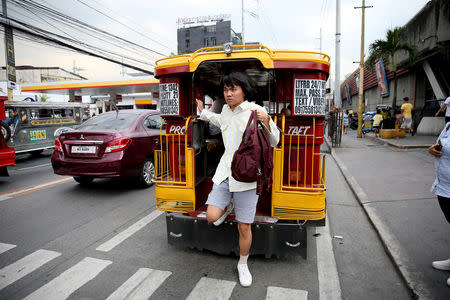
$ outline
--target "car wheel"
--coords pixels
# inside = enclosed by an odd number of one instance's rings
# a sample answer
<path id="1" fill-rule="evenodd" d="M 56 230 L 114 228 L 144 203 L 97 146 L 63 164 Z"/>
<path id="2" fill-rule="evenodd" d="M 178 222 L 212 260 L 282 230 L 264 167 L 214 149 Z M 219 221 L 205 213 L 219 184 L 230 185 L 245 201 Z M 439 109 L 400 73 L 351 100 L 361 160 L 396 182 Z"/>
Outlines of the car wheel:
<path id="1" fill-rule="evenodd" d="M 11 137 L 11 130 L 9 126 L 3 123 L 1 123 L 1 131 L 4 137 L 6 143 L 7 142 L 8 142 Z"/>
<path id="2" fill-rule="evenodd" d="M 142 166 L 139 178 L 140 185 L 145 188 L 152 186 L 155 176 L 155 168 L 152 159 L 148 158 L 147 158 L 142 165 Z"/>
<path id="3" fill-rule="evenodd" d="M 90 176 L 75 176 L 73 177 L 75 181 L 79 183 L 81 185 L 88 185 L 92 182 L 94 178 Z"/>

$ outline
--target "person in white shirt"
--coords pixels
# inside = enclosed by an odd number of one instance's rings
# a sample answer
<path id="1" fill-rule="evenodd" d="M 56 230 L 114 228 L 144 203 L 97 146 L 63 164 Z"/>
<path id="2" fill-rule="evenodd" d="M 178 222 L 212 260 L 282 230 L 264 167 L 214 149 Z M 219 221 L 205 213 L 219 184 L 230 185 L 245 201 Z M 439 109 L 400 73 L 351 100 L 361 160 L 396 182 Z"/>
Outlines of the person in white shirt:
<path id="1" fill-rule="evenodd" d="M 217 226 L 224 221 L 233 208 L 232 197 L 234 203 L 235 217 L 238 222 L 240 257 L 237 267 L 241 286 L 248 287 L 252 282 L 252 276 L 247 265 L 247 261 L 252 241 L 251 225 L 254 220 L 258 198 L 256 191 L 257 182 L 246 183 L 235 180 L 231 174 L 231 165 L 234 153 L 239 147 L 252 110 L 257 110 L 257 119 L 263 123 L 267 130 L 270 142 L 273 148 L 279 141 L 279 132 L 277 127 L 263 107 L 248 101 L 254 93 L 254 83 L 247 74 L 238 72 L 223 76 L 220 86 L 223 90 L 224 98 L 226 102 L 220 115 L 204 109 L 203 101 L 196 99 L 198 109 L 201 113 L 200 119 L 210 122 L 221 129 L 225 151 L 220 161 L 213 179 L 214 185 L 207 201 L 207 220 Z"/>
<path id="2" fill-rule="evenodd" d="M 428 152 L 435 157 L 435 164 L 436 178 L 432 186 L 431 191 L 436 190 L 435 193 L 438 199 L 439 204 L 449 224 L 450 222 L 450 122 L 447 122 L 436 142 L 436 143 L 428 148 Z M 450 271 L 450 258 L 445 260 L 431 262 L 433 267 L 439 270 Z M 450 286 L 450 276 L 447 280 L 447 285 Z"/>
<path id="3" fill-rule="evenodd" d="M 447 97 L 444 103 L 436 113 L 435 116 L 436 118 L 439 114 L 439 113 L 445 109 L 446 109 L 445 118 L 445 123 L 450 122 L 450 97 Z"/>

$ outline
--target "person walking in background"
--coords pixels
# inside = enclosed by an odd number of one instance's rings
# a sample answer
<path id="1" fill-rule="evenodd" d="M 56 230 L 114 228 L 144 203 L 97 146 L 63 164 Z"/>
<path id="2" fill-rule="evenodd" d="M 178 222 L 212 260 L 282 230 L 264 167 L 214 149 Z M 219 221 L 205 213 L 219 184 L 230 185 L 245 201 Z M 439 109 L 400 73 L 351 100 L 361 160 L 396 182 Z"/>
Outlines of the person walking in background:
<path id="1" fill-rule="evenodd" d="M 450 122 L 447 122 L 445 126 L 437 140 L 437 143 L 428 148 L 428 152 L 436 158 L 435 161 L 436 178 L 432 186 L 431 191 L 437 189 L 435 193 L 438 199 L 439 204 L 449 224 L 450 222 Z M 432 262 L 433 267 L 439 270 L 450 271 L 450 258 L 446 260 Z M 447 285 L 450 286 L 450 276 L 447 280 Z M 450 247 L 448 250 L 450 256 Z"/>
<path id="2" fill-rule="evenodd" d="M 345 110 L 343 116 L 343 130 L 346 135 L 348 131 L 349 121 L 349 117 L 348 115 L 349 111 L 347 110 Z"/>
<path id="3" fill-rule="evenodd" d="M 445 121 L 446 123 L 450 122 L 450 107 L 449 109 L 450 103 L 450 97 L 447 97 L 443 104 L 440 108 L 435 115 L 436 118 L 442 110 L 446 109 L 445 116 Z"/>
<path id="4" fill-rule="evenodd" d="M 375 135 L 375 137 L 377 137 L 379 133 L 379 128 L 380 130 L 381 123 L 383 120 L 383 115 L 381 113 L 380 109 L 377 109 L 376 113 L 372 119 L 373 121 L 373 127 Z"/>
<path id="5" fill-rule="evenodd" d="M 402 129 L 408 129 L 412 136 L 413 134 L 414 136 L 414 132 L 412 128 L 412 111 L 413 107 L 411 103 L 409 103 L 409 99 L 408 97 L 404 97 L 403 100 L 404 102 L 401 107 L 401 111 L 404 118 L 404 121 L 401 126 Z"/>

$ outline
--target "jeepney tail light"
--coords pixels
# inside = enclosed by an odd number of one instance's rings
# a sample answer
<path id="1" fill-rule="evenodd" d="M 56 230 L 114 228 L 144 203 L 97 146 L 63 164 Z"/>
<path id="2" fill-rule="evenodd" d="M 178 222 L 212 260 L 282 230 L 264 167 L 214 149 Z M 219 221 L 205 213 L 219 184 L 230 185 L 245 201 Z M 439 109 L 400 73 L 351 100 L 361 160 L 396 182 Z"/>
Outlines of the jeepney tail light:
<path id="1" fill-rule="evenodd" d="M 54 150 L 58 152 L 63 152 L 61 143 L 58 137 L 57 139 L 56 137 L 54 145 Z"/>
<path id="2" fill-rule="evenodd" d="M 127 138 L 121 138 L 119 139 L 114 140 L 110 142 L 109 142 L 106 148 L 105 153 L 108 153 L 122 151 L 130 144 L 131 140 Z"/>

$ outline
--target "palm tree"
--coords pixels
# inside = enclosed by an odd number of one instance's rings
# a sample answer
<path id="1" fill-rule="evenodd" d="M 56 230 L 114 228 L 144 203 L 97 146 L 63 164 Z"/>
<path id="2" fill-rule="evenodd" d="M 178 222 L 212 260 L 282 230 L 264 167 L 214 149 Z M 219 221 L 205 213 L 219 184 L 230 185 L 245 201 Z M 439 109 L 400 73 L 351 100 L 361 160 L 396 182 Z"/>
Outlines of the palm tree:
<path id="1" fill-rule="evenodd" d="M 375 40 L 369 47 L 369 57 L 365 63 L 367 67 L 371 70 L 373 69 L 376 61 L 381 57 L 385 58 L 384 61 L 388 61 L 387 65 L 387 69 L 394 73 L 394 89 L 392 103 L 392 110 L 395 110 L 396 105 L 397 91 L 397 70 L 399 63 L 395 61 L 394 56 L 398 51 L 406 51 L 409 56 L 409 62 L 411 66 L 414 62 L 417 50 L 415 46 L 407 43 L 402 42 L 406 32 L 406 27 L 396 27 L 396 28 L 388 30 L 386 36 L 386 40 Z"/>

